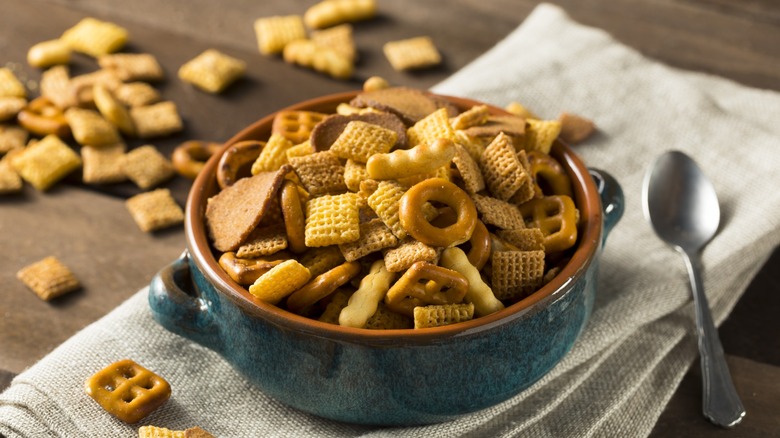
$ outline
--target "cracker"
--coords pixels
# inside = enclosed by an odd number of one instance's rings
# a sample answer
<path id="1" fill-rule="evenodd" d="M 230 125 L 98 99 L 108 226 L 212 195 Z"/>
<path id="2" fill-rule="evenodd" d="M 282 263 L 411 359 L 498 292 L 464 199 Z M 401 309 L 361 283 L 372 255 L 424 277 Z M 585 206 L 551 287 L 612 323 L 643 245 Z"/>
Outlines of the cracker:
<path id="1" fill-rule="evenodd" d="M 136 148 L 130 151 L 121 158 L 120 165 L 121 171 L 142 190 L 146 190 L 151 188 L 166 181 L 174 176 L 175 171 L 170 161 L 164 156 L 152 145 L 145 145 Z"/>
<path id="2" fill-rule="evenodd" d="M 87 17 L 78 22 L 76 25 L 66 30 L 62 35 L 60 39 L 68 43 L 72 50 L 80 52 L 97 58 L 104 55 L 118 51 L 123 48 L 127 41 L 129 36 L 127 30 L 113 23 L 99 20 L 91 17 Z"/>
<path id="3" fill-rule="evenodd" d="M 252 165 L 250 173 L 255 174 L 262 172 L 275 171 L 288 162 L 286 151 L 293 147 L 293 143 L 281 135 L 276 134 L 272 134 L 265 145 L 262 149 L 258 157 Z"/>
<path id="4" fill-rule="evenodd" d="M 319 247 L 311 248 L 300 257 L 300 263 L 310 270 L 312 278 L 316 277 L 330 270 L 343 263 L 345 260 L 338 246 L 334 245 L 333 246 Z"/>
<path id="5" fill-rule="evenodd" d="M 160 101 L 162 96 L 160 94 L 155 88 L 149 84 L 144 82 L 132 82 L 130 83 L 122 84 L 114 90 L 115 97 L 121 102 L 129 107 L 147 106 Z"/>
<path id="6" fill-rule="evenodd" d="M 398 116 L 406 125 L 412 125 L 438 109 L 439 105 L 429 94 L 421 90 L 404 87 L 390 87 L 392 88 L 383 89 L 367 92 L 363 92 L 359 94 L 349 102 L 350 105 L 359 108 L 373 108 L 380 111 L 384 111 L 392 113 Z"/>
<path id="7" fill-rule="evenodd" d="M 17 193 L 21 191 L 23 187 L 23 183 L 22 179 L 19 175 L 13 168 L 10 163 L 10 160 L 6 159 L 0 159 L 0 195 L 15 193 Z"/>
<path id="8" fill-rule="evenodd" d="M 473 319 L 474 315 L 474 303 L 468 303 L 466 304 L 450 304 L 436 305 L 418 306 L 414 308 L 414 328 L 417 329 L 443 326 Z"/>
<path id="9" fill-rule="evenodd" d="M 440 108 L 416 123 L 408 130 L 409 145 L 414 146 L 421 144 L 431 145 L 439 139 L 455 140 L 455 136 L 454 131 L 450 123 L 448 113 L 446 108 Z"/>
<path id="10" fill-rule="evenodd" d="M 22 178 L 40 191 L 45 191 L 58 181 L 79 167 L 82 163 L 80 156 L 55 135 L 49 135 L 23 150 L 22 152 L 11 159 L 11 165 Z"/>
<path id="11" fill-rule="evenodd" d="M 374 211 L 384 224 L 388 226 L 396 237 L 402 239 L 406 237 L 407 233 L 400 223 L 399 210 L 399 202 L 406 190 L 401 185 L 393 181 L 380 181 L 374 191 L 367 198 L 367 202 L 370 208 Z"/>
<path id="12" fill-rule="evenodd" d="M 27 90 L 20 80 L 15 75 L 12 70 L 6 67 L 0 67 L 0 98 L 5 97 L 12 97 L 27 98 Z"/>
<path id="13" fill-rule="evenodd" d="M 335 292 L 330 295 L 330 299 L 325 309 L 318 319 L 319 321 L 337 325 L 339 324 L 339 317 L 341 310 L 347 306 L 351 293 L 348 292 L 338 287 Z"/>
<path id="14" fill-rule="evenodd" d="M 345 260 L 351 262 L 359 259 L 364 256 L 383 249 L 397 245 L 398 240 L 386 225 L 380 219 L 375 219 L 360 224 L 360 238 L 354 242 L 339 245 L 340 250 L 344 256 Z"/>
<path id="15" fill-rule="evenodd" d="M 472 197 L 474 203 L 483 223 L 493 225 L 502 229 L 520 229 L 525 227 L 525 223 L 522 214 L 516 205 L 492 197 L 476 194 L 475 193 Z"/>
<path id="16" fill-rule="evenodd" d="M 0 122 L 12 119 L 28 104 L 26 98 L 18 97 L 0 97 Z"/>
<path id="17" fill-rule="evenodd" d="M 499 251 L 494 253 L 492 257 L 492 288 L 495 295 L 499 300 L 516 301 L 534 292 L 543 284 L 545 252 L 540 250 L 534 251 Z"/>
<path id="18" fill-rule="evenodd" d="M 557 120 L 541 120 L 529 119 L 527 122 L 527 129 L 524 149 L 530 151 L 534 150 L 549 154 L 551 147 L 553 143 L 560 133 L 562 126 L 561 121 Z"/>
<path id="19" fill-rule="evenodd" d="M 181 66 L 178 72 L 178 77 L 184 81 L 190 83 L 203 90 L 210 93 L 220 93 L 230 85 L 244 75 L 246 71 L 246 63 L 242 60 L 230 56 L 214 49 L 209 49 L 187 62 Z"/>
<path id="20" fill-rule="evenodd" d="M 114 145 L 100 147 L 88 146 L 81 147 L 81 154 L 83 162 L 83 181 L 88 184 L 103 184 L 120 182 L 126 180 L 127 177 L 122 169 L 122 161 L 127 147 L 123 143 L 119 143 Z"/>
<path id="21" fill-rule="evenodd" d="M 16 277 L 20 280 L 43 300 L 48 301 L 69 292 L 77 290 L 81 287 L 80 283 L 68 267 L 61 262 L 54 256 L 50 256 L 23 268 L 16 273 Z"/>
<path id="22" fill-rule="evenodd" d="M 305 38 L 306 34 L 302 17 L 298 15 L 289 15 L 287 16 L 275 16 L 259 18 L 254 22 L 254 26 L 259 50 L 262 54 L 268 55 L 281 53 L 286 45 L 292 41 Z"/>
<path id="23" fill-rule="evenodd" d="M 122 140 L 116 127 L 99 113 L 95 110 L 73 107 L 66 110 L 64 114 L 74 138 L 79 144 L 84 145 L 101 146 L 119 143 Z"/>
<path id="24" fill-rule="evenodd" d="M 164 101 L 151 105 L 131 108 L 130 113 L 138 137 L 144 139 L 155 137 L 160 137 L 179 132 L 184 128 L 175 103 L 171 101 Z"/>
<path id="25" fill-rule="evenodd" d="M 72 91 L 70 85 L 70 76 L 68 67 L 63 65 L 57 65 L 46 70 L 42 73 L 39 85 L 41 96 L 48 98 L 52 102 L 60 108 L 64 109 L 73 106 L 77 104 L 76 96 Z"/>
<path id="26" fill-rule="evenodd" d="M 165 188 L 161 188 L 133 196 L 126 201 L 126 206 L 130 213 L 133 219 L 142 231 L 149 232 L 174 226 L 183 223 L 184 219 L 184 214 L 181 208 L 172 196 L 170 190 Z"/>
<path id="27" fill-rule="evenodd" d="M 347 160 L 347 161 L 344 167 L 344 179 L 347 189 L 354 192 L 358 192 L 360 189 L 360 183 L 368 178 L 368 173 L 364 164 L 355 162 L 354 160 Z"/>
<path id="28" fill-rule="evenodd" d="M 318 45 L 323 47 L 327 47 L 333 50 L 351 62 L 355 61 L 357 57 L 357 52 L 354 41 L 353 34 L 353 29 L 351 25 L 346 23 L 313 32 L 311 35 L 311 40 Z"/>
<path id="29" fill-rule="evenodd" d="M 383 49 L 385 55 L 394 70 L 399 71 L 413 70 L 427 68 L 435 66 L 441 63 L 441 55 L 430 37 L 423 36 L 413 38 L 395 41 L 391 41 L 384 44 Z"/>
<path id="30" fill-rule="evenodd" d="M 276 304 L 308 282 L 311 277 L 310 271 L 304 266 L 297 261 L 292 259 L 283 262 L 275 266 L 256 280 L 249 288 L 249 292 L 260 300 L 272 304 Z"/>
<path id="31" fill-rule="evenodd" d="M 395 132 L 397 136 L 396 138 L 395 147 L 405 149 L 408 144 L 407 134 L 406 133 L 407 129 L 403 122 L 394 114 L 382 112 L 369 112 L 371 113 L 345 115 L 339 114 L 334 114 L 329 116 L 323 121 L 313 128 L 311 135 L 311 141 L 314 147 L 318 150 L 328 150 L 344 130 L 349 122 L 354 121 L 361 121 L 386 128 Z"/>
<path id="32" fill-rule="evenodd" d="M 251 258 L 270 255 L 278 252 L 287 248 L 288 244 L 285 229 L 278 224 L 265 227 L 258 227 L 249 235 L 244 243 L 237 249 L 236 256 L 240 258 Z"/>
<path id="33" fill-rule="evenodd" d="M 343 244 L 356 241 L 360 238 L 358 200 L 358 195 L 351 193 L 336 195 L 326 195 L 316 198 L 310 199 L 306 204 L 305 235 L 305 244 L 309 247 L 316 247 Z"/>
<path id="34" fill-rule="evenodd" d="M 312 197 L 328 194 L 338 194 L 347 190 L 344 175 L 345 169 L 336 156 L 330 151 L 324 151 L 300 157 L 294 157 L 290 159 L 290 164 L 293 168 L 298 176 L 302 185 L 309 193 Z"/>
<path id="35" fill-rule="evenodd" d="M 358 162 L 365 163 L 371 155 L 389 152 L 397 140 L 397 136 L 395 132 L 377 125 L 357 120 L 348 122 L 343 131 L 331 146 L 330 151 L 340 158 L 351 159 Z"/>
<path id="36" fill-rule="evenodd" d="M 485 182 L 481 171 L 478 164 L 464 147 L 456 143 L 455 148 L 456 153 L 452 161 L 458 171 L 463 182 L 464 187 L 467 192 L 472 195 L 485 189 Z"/>
<path id="37" fill-rule="evenodd" d="M 416 262 L 421 261 L 429 262 L 435 264 L 437 263 L 440 253 L 437 249 L 411 238 L 408 238 L 403 240 L 398 247 L 389 249 L 384 252 L 384 260 L 388 272 L 400 272 L 407 269 Z"/>
<path id="38" fill-rule="evenodd" d="M 273 120 L 272 127 L 272 134 L 277 134 L 286 138 L 296 145 L 308 140 L 314 127 L 328 116 L 327 114 L 311 111 L 299 111 L 291 110 L 289 111 L 281 111 L 276 114 Z"/>
<path id="39" fill-rule="evenodd" d="M 507 135 L 500 133 L 485 150 L 480 165 L 487 187 L 496 198 L 503 200 L 509 200 L 523 185 L 531 181 L 531 176 L 522 165 L 517 155 L 511 139 Z"/>
<path id="40" fill-rule="evenodd" d="M 558 119 L 561 123 L 561 130 L 559 135 L 562 140 L 572 145 L 580 143 L 590 137 L 595 132 L 596 127 L 593 121 L 575 114 L 564 112 L 560 114 Z"/>
<path id="41" fill-rule="evenodd" d="M 409 329 L 414 327 L 413 319 L 407 316 L 390 310 L 383 302 L 379 302 L 375 313 L 368 319 L 364 328 L 377 330 L 388 329 Z"/>
<path id="42" fill-rule="evenodd" d="M 26 145 L 29 135 L 28 131 L 18 126 L 7 124 L 0 124 L 0 154 L 5 154 L 13 149 L 22 148 Z"/>
<path id="43" fill-rule="evenodd" d="M 522 251 L 527 251 L 544 250 L 544 235 L 540 228 L 523 228 L 519 229 L 514 229 L 498 230 L 496 234 L 502 239 Z"/>
<path id="44" fill-rule="evenodd" d="M 207 204 L 205 216 L 209 234 L 216 249 L 223 252 L 235 251 L 251 232 L 259 224 L 272 202 L 277 199 L 277 195 L 286 174 L 292 168 L 284 166 L 276 172 L 262 172 L 250 177 L 238 179 L 235 184 L 227 187 L 214 196 L 210 198 Z"/>
<path id="45" fill-rule="evenodd" d="M 139 428 L 138 433 L 138 438 L 185 438 L 185 432 L 172 430 L 166 428 L 147 425 Z"/>
<path id="46" fill-rule="evenodd" d="M 453 118 L 450 122 L 453 129 L 457 130 L 461 130 L 480 125 L 485 124 L 488 120 L 490 114 L 487 105 L 475 105 L 466 111 Z"/>
<path id="47" fill-rule="evenodd" d="M 164 80 L 165 75 L 162 68 L 154 55 L 147 53 L 119 53 L 117 54 L 105 55 L 98 58 L 98 64 L 101 68 L 114 71 L 118 78 L 124 82 L 141 81 L 151 82 Z"/>

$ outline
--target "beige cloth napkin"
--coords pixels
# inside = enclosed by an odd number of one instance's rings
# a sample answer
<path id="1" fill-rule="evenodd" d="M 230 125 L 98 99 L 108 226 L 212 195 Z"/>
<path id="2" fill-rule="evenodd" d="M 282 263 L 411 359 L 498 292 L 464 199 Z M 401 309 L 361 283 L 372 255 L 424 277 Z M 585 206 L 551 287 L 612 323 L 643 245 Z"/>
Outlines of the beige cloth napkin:
<path id="1" fill-rule="evenodd" d="M 9 436 L 136 436 L 137 426 L 128 426 L 107 415 L 82 391 L 83 380 L 115 359 L 131 358 L 162 375 L 172 383 L 173 398 L 142 422 L 180 430 L 197 424 L 221 437 L 277 436 L 281 437 L 506 436 L 647 436 L 690 364 L 698 355 L 694 334 L 693 311 L 684 266 L 678 255 L 655 237 L 641 214 L 641 180 L 647 167 L 657 155 L 668 149 L 680 149 L 695 158 L 713 181 L 722 203 L 723 228 L 703 253 L 704 282 L 716 322 L 723 320 L 780 239 L 780 200 L 777 143 L 780 133 L 780 94 L 747 88 L 719 78 L 676 70 L 647 59 L 600 31 L 572 22 L 559 7 L 542 4 L 517 29 L 493 49 L 435 88 L 436 92 L 477 98 L 501 107 L 515 99 L 548 119 L 565 110 L 594 119 L 601 132 L 577 149 L 589 165 L 609 171 L 621 182 L 626 198 L 626 214 L 609 237 L 602 258 L 598 296 L 591 322 L 571 353 L 540 382 L 506 402 L 447 423 L 411 428 L 373 428 L 332 422 L 288 408 L 258 391 L 216 354 L 162 329 L 151 319 L 144 289 L 105 317 L 83 330 L 13 381 L 12 386 L 0 396 L 0 433 Z"/>

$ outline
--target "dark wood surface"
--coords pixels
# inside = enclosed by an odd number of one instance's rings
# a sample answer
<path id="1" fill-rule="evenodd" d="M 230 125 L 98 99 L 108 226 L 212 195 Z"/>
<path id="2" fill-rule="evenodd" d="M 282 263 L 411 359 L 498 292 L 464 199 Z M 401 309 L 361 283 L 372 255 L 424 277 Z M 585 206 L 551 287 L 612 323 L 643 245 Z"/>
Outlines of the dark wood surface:
<path id="1" fill-rule="evenodd" d="M 165 98 L 176 102 L 186 123 L 183 134 L 150 142 L 168 153 L 184 139 L 227 140 L 233 133 L 262 115 L 301 100 L 325 94 L 355 89 L 370 75 L 384 75 L 391 83 L 427 88 L 449 76 L 495 44 L 522 22 L 538 2 L 509 0 L 381 1 L 377 19 L 354 26 L 360 60 L 354 81 L 336 81 L 258 54 L 252 23 L 254 18 L 271 15 L 301 13 L 314 1 L 238 1 L 178 0 L 162 2 L 151 0 L 5 0 L 0 17 L 0 65 L 18 66 L 21 76 L 36 82 L 41 73 L 25 64 L 26 51 L 32 44 L 56 37 L 86 15 L 115 21 L 131 31 L 129 51 L 154 53 L 161 62 L 169 79 L 158 86 Z M 82 328 L 104 315 L 147 283 L 158 269 L 174 259 L 185 246 L 181 228 L 148 235 L 139 232 L 124 210 L 123 199 L 137 192 L 129 183 L 95 191 L 72 180 L 43 195 L 27 187 L 22 195 L 0 199 L 0 360 L 0 390 L 18 374 Z M 775 0 L 728 1 L 724 0 L 557 0 L 580 23 L 600 27 L 647 56 L 677 67 L 720 75 L 753 87 L 780 90 L 780 7 Z M 749 412 L 742 425 L 729 431 L 714 428 L 700 415 L 701 389 L 699 364 L 695 362 L 659 420 L 651 436 L 728 436 L 747 437 L 780 436 L 780 349 L 777 341 L 780 337 L 780 252 L 776 250 L 720 330 L 736 385 Z M 205 49 L 214 47 L 248 62 L 248 75 L 219 97 L 195 91 L 174 78 L 179 66 Z M 17 270 L 48 255 L 57 255 L 77 273 L 85 288 L 51 303 L 41 302 L 14 278 Z M 444 55 L 443 66 L 413 75 L 391 71 L 380 49 L 385 41 L 431 34 Z M 190 182 L 179 177 L 168 185 L 183 206 Z M 78 55 L 71 66 L 74 75 L 96 69 L 95 61 Z M 143 144 L 134 140 L 129 147 Z"/>

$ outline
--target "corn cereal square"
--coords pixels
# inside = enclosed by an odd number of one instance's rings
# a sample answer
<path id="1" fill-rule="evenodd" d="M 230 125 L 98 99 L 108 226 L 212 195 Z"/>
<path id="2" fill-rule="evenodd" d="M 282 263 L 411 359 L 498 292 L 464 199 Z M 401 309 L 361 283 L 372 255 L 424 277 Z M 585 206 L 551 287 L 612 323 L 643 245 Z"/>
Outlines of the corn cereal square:
<path id="1" fill-rule="evenodd" d="M 146 190 L 151 188 L 173 177 L 175 172 L 171 162 L 164 156 L 152 145 L 145 145 L 134 149 L 123 156 L 120 162 L 121 169 L 124 174 L 141 189 Z"/>
<path id="2" fill-rule="evenodd" d="M 560 120 L 541 120 L 529 119 L 527 122 L 525 145 L 525 149 L 529 151 L 537 150 L 549 155 L 552 144 L 561 132 L 562 124 Z"/>
<path id="3" fill-rule="evenodd" d="M 43 300 L 48 301 L 69 292 L 75 291 L 81 287 L 80 283 L 67 266 L 66 266 L 54 256 L 49 256 L 18 271 L 16 277 L 20 280 Z"/>
<path id="4" fill-rule="evenodd" d="M 276 304 L 308 282 L 311 276 L 309 269 L 308 269 L 297 261 L 292 259 L 283 262 L 275 266 L 256 280 L 249 288 L 249 292 L 260 300 L 272 304 Z"/>
<path id="5" fill-rule="evenodd" d="M 67 30 L 62 34 L 61 39 L 66 42 L 74 50 L 97 58 L 97 57 L 118 51 L 123 48 L 127 41 L 129 36 L 127 30 L 113 23 L 99 20 L 91 17 L 88 17 L 83 19 L 73 27 Z"/>
<path id="6" fill-rule="evenodd" d="M 25 98 L 27 95 L 27 91 L 24 85 L 21 83 L 12 70 L 6 67 L 2 67 L 0 70 L 0 97 L 18 97 Z"/>
<path id="7" fill-rule="evenodd" d="M 306 38 L 306 33 L 302 17 L 298 15 L 290 15 L 286 16 L 276 16 L 260 18 L 254 22 L 254 27 L 256 34 L 259 50 L 263 54 L 268 55 L 281 53 L 286 45 L 292 41 Z"/>
<path id="8" fill-rule="evenodd" d="M 81 147 L 81 154 L 83 162 L 83 181 L 88 184 L 103 184 L 120 182 L 128 179 L 122 169 L 122 161 L 127 147 L 122 143 L 117 144 L 102 147 L 86 146 Z"/>
<path id="9" fill-rule="evenodd" d="M 180 131 L 184 128 L 175 103 L 171 101 L 164 101 L 149 106 L 131 107 L 130 114 L 134 124 L 137 136 L 143 139 L 166 136 Z"/>
<path id="10" fill-rule="evenodd" d="M 379 153 L 388 153 L 397 140 L 397 134 L 393 131 L 380 126 L 357 120 L 349 122 L 339 136 L 331 146 L 330 151 L 340 158 L 349 159 L 365 164 L 370 156 Z"/>
<path id="11" fill-rule="evenodd" d="M 283 165 L 288 163 L 286 151 L 294 146 L 292 142 L 283 136 L 276 134 L 272 134 L 258 157 L 252 165 L 251 169 L 251 173 L 255 175 L 261 172 L 270 171 L 274 171 L 278 169 Z"/>
<path id="12" fill-rule="evenodd" d="M 23 152 L 11 158 L 11 164 L 23 179 L 31 184 L 40 191 L 45 191 L 58 181 L 79 167 L 82 163 L 80 156 L 55 135 L 49 135 L 23 150 Z"/>
<path id="13" fill-rule="evenodd" d="M 441 57 L 438 50 L 430 37 L 424 36 L 396 41 L 387 42 L 383 47 L 384 53 L 393 68 L 397 71 L 409 70 L 426 68 L 438 65 L 441 61 Z"/>
<path id="14" fill-rule="evenodd" d="M 105 55 L 98 58 L 98 63 L 101 68 L 114 71 L 117 77 L 124 82 L 139 81 L 145 81 L 150 82 L 163 80 L 165 75 L 162 68 L 154 55 L 147 53 L 119 53 L 117 54 Z"/>
<path id="15" fill-rule="evenodd" d="M 179 78 L 184 81 L 190 83 L 207 92 L 212 93 L 219 93 L 242 76 L 246 70 L 246 63 L 239 59 L 232 57 L 214 49 L 208 49 L 196 57 L 181 66 L 178 72 Z"/>
<path id="16" fill-rule="evenodd" d="M 309 247 L 317 247 L 343 244 L 356 241 L 360 238 L 358 196 L 352 193 L 336 195 L 326 195 L 316 198 L 310 199 L 306 204 L 305 235 L 305 244 Z"/>
<path id="17" fill-rule="evenodd" d="M 442 138 L 455 141 L 455 133 L 450 123 L 447 108 L 440 108 L 417 122 L 407 130 L 410 145 L 414 146 L 420 144 L 430 145 Z"/>
<path id="18" fill-rule="evenodd" d="M 132 217 L 141 230 L 145 232 L 149 232 L 177 225 L 183 222 L 184 218 L 183 211 L 172 196 L 169 189 L 157 189 L 152 191 L 139 194 L 129 198 L 126 202 L 126 207 L 130 212 Z"/>
<path id="19" fill-rule="evenodd" d="M 65 116 L 74 138 L 81 145 L 101 146 L 115 144 L 120 142 L 121 138 L 115 126 L 95 110 L 73 107 L 65 110 Z"/>

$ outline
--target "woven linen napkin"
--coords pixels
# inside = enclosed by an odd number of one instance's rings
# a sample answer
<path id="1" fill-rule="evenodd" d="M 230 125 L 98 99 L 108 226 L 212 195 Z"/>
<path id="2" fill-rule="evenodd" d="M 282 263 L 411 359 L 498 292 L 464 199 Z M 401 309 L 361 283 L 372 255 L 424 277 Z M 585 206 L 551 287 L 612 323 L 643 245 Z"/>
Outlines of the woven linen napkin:
<path id="1" fill-rule="evenodd" d="M 151 319 L 145 288 L 102 319 L 83 330 L 14 380 L 11 387 L 0 396 L 0 432 L 6 436 L 136 436 L 138 426 L 127 426 L 104 412 L 82 391 L 83 380 L 112 361 L 129 357 L 164 376 L 173 386 L 173 397 L 142 422 L 179 430 L 198 425 L 220 437 L 277 436 L 281 437 L 506 436 L 647 436 L 697 353 L 693 312 L 684 265 L 678 255 L 655 237 L 641 213 L 641 178 L 657 154 L 669 149 L 680 149 L 695 158 L 714 183 L 722 204 L 722 228 L 703 254 L 704 282 L 716 322 L 722 322 L 780 239 L 780 178 L 775 170 L 780 164 L 775 144 L 780 136 L 780 93 L 747 88 L 720 78 L 676 70 L 647 59 L 619 43 L 604 32 L 575 23 L 558 7 L 542 4 L 504 41 L 433 89 L 441 93 L 475 98 L 500 106 L 517 100 L 544 118 L 554 118 L 563 110 L 595 119 L 600 133 L 576 148 L 588 165 L 606 170 L 619 180 L 627 198 L 624 218 L 610 234 L 602 258 L 597 300 L 590 323 L 574 348 L 544 379 L 508 401 L 447 423 L 411 428 L 371 428 L 328 421 L 288 407 L 262 394 L 215 353 L 161 328 Z"/>

